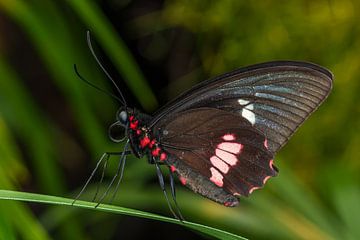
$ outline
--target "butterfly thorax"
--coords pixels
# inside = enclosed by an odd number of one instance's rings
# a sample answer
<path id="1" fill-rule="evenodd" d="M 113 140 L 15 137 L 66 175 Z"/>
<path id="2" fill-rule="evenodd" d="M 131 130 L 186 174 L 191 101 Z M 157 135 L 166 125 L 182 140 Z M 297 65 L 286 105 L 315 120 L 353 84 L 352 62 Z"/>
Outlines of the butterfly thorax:
<path id="1" fill-rule="evenodd" d="M 139 158 L 147 154 L 150 163 L 154 163 L 154 161 L 159 162 L 164 162 L 167 158 L 167 154 L 162 149 L 157 139 L 154 135 L 150 128 L 147 127 L 147 122 L 151 117 L 145 114 L 133 112 L 132 114 L 129 114 L 129 137 L 132 149 L 134 154 Z"/>

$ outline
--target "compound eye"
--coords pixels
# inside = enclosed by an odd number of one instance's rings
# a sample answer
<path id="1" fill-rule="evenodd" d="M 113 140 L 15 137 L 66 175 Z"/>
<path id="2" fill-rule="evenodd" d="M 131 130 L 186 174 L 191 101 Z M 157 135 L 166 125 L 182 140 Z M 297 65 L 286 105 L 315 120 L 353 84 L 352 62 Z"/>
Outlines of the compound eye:
<path id="1" fill-rule="evenodd" d="M 128 121 L 128 115 L 126 111 L 121 111 L 118 115 L 118 120 L 119 120 L 121 124 L 126 125 Z"/>

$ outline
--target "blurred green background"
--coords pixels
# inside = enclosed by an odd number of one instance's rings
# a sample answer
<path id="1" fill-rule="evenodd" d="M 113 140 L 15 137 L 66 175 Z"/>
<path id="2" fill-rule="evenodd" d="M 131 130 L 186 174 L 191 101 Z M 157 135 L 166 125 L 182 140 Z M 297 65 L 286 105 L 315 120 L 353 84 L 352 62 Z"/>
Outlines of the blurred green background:
<path id="1" fill-rule="evenodd" d="M 107 96 L 87 86 L 76 77 L 72 65 L 76 63 L 81 74 L 97 85 L 112 91 L 113 87 L 97 67 L 88 50 L 85 39 L 85 30 L 91 29 L 96 50 L 132 105 L 149 113 L 195 83 L 242 66 L 266 61 L 283 59 L 311 61 L 329 68 L 335 76 L 333 92 L 322 106 L 301 128 L 277 156 L 275 163 L 281 171 L 278 177 L 271 179 L 263 190 L 257 191 L 248 198 L 242 198 L 239 207 L 229 209 L 205 199 L 178 185 L 178 202 L 187 219 L 223 229 L 253 239 L 360 239 L 360 107 L 359 103 L 360 81 L 360 2 L 355 0 L 281 1 L 269 1 L 143 0 L 139 1 L 123 0 L 92 1 L 80 0 L 48 1 L 44 0 L 0 0 L 0 189 L 9 189 L 61 196 L 74 197 L 91 172 L 96 162 L 104 151 L 118 151 L 123 148 L 107 139 L 107 127 L 114 119 L 118 104 Z M 0 239 L 140 239 L 144 237 L 162 239 L 200 239 L 205 238 L 182 227 L 155 221 L 66 207 L 51 207 L 39 204 L 27 204 L 11 201 L 0 201 Z M 146 160 L 131 158 L 127 162 L 124 178 L 114 204 L 171 216 L 157 182 L 154 166 L 148 165 Z M 90 200 L 96 188 L 96 180 L 81 198 Z M 104 187 L 115 171 L 117 162 L 113 158 Z"/>

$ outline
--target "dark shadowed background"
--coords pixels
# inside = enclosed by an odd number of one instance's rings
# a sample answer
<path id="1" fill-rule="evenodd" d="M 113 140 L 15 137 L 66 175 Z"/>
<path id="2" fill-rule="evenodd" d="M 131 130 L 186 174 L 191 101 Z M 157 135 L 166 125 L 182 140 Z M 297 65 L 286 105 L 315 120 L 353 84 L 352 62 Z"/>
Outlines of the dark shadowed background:
<path id="1" fill-rule="evenodd" d="M 77 0 L 48 1 L 44 0 L 0 0 L 0 188 L 68 197 L 74 197 L 88 177 L 102 153 L 106 151 L 121 151 L 122 146 L 110 142 L 107 137 L 107 127 L 114 121 L 118 103 L 109 97 L 84 84 L 75 75 L 73 68 L 75 62 L 81 74 L 97 85 L 110 91 L 114 90 L 89 53 L 86 43 L 86 30 L 91 29 L 95 49 L 131 105 L 149 113 L 200 81 L 243 66 L 271 60 L 302 60 L 314 62 L 330 69 L 335 75 L 333 91 L 326 102 L 309 119 L 277 156 L 275 162 L 281 173 L 269 181 L 263 190 L 256 191 L 248 198 L 242 198 L 239 207 L 229 209 L 198 196 L 178 184 L 178 200 L 184 216 L 189 220 L 226 230 L 251 239 L 360 239 L 360 158 L 360 11 L 360 2 L 355 0 L 283 1 L 247 1 L 227 0 L 223 1 L 145 0 L 140 1 L 122 0 L 95 1 Z M 39 204 L 27 204 L 3 200 L 0 204 L 0 239 L 151 239 L 208 239 L 183 227 L 150 220 L 67 207 L 56 207 Z M 147 164 L 147 160 L 130 157 L 127 162 L 124 178 L 113 204 L 171 216 L 157 182 L 154 166 Z M 105 186 L 115 171 L 117 162 L 114 157 L 106 174 Z M 96 180 L 83 195 L 81 199 L 91 200 L 96 188 Z"/>

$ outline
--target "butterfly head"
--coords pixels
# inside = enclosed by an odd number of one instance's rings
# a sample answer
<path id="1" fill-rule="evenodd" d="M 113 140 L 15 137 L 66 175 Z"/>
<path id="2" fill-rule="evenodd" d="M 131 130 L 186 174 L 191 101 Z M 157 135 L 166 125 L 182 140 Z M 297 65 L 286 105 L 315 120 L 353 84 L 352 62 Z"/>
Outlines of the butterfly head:
<path id="1" fill-rule="evenodd" d="M 129 118 L 129 114 L 128 110 L 124 108 L 121 108 L 117 111 L 116 116 L 116 121 L 112 124 L 110 126 L 108 131 L 109 135 L 109 138 L 114 142 L 120 142 L 127 138 L 127 134 L 129 127 L 130 123 Z"/>
<path id="2" fill-rule="evenodd" d="M 125 129 L 128 125 L 129 121 L 128 112 L 124 109 L 120 109 L 117 113 L 117 120 L 121 126 L 123 126 Z"/>

